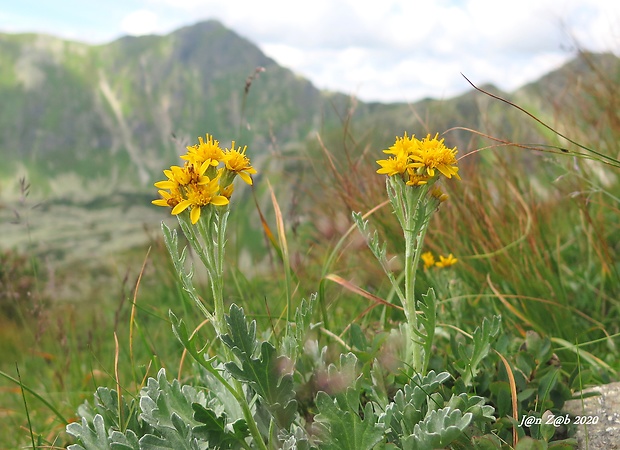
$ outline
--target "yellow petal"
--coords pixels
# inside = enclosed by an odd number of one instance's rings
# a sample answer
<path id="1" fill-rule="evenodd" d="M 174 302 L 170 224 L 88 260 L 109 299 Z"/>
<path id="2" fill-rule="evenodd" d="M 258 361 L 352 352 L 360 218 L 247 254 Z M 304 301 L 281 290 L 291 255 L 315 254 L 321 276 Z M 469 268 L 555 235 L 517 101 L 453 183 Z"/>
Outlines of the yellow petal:
<path id="1" fill-rule="evenodd" d="M 176 215 L 177 215 L 182 212 L 186 209 L 192 204 L 189 200 L 183 200 L 176 205 L 171 212 L 171 214 Z"/>
<path id="2" fill-rule="evenodd" d="M 250 185 L 254 184 L 253 183 L 251 177 L 247 173 L 243 172 L 239 172 L 238 174 L 241 179 L 246 183 Z"/>
<path id="3" fill-rule="evenodd" d="M 154 183 L 154 186 L 161 189 L 167 189 L 169 190 L 177 188 L 178 184 L 176 182 L 169 180 L 164 180 L 166 181 L 161 181 Z"/>
<path id="4" fill-rule="evenodd" d="M 169 206 L 166 200 L 164 199 L 159 199 L 151 201 L 153 202 L 151 203 L 158 206 L 162 206 L 166 207 Z"/>
<path id="5" fill-rule="evenodd" d="M 191 210 L 190 217 L 192 224 L 196 224 L 200 217 L 201 209 L 199 206 L 193 206 Z"/>
<path id="6" fill-rule="evenodd" d="M 438 166 L 437 168 L 446 178 L 450 178 L 453 176 L 457 177 L 457 179 L 460 179 L 457 174 L 458 168 L 456 167 L 451 166 L 447 166 L 443 165 L 445 166 Z"/>
<path id="7" fill-rule="evenodd" d="M 198 171 L 198 173 L 201 177 L 211 165 L 211 160 L 205 160 L 201 165 Z"/>
<path id="8" fill-rule="evenodd" d="M 197 183 L 196 184 L 200 186 L 208 185 L 212 182 L 211 181 L 208 176 L 200 176 L 200 177 Z"/>
<path id="9" fill-rule="evenodd" d="M 210 202 L 210 203 L 215 205 L 218 206 L 222 206 L 228 204 L 229 202 L 228 198 L 227 198 L 223 196 L 220 195 L 213 197 Z"/>

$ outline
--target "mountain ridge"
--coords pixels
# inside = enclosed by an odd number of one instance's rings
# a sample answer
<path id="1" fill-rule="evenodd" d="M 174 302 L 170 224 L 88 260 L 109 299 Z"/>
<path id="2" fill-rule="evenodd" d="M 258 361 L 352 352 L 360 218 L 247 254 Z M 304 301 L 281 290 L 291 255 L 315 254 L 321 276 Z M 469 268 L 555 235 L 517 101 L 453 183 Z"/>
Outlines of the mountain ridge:
<path id="1" fill-rule="evenodd" d="M 36 172 L 56 174 L 75 172 L 87 178 L 109 178 L 113 183 L 134 178 L 135 185 L 145 186 L 161 173 L 161 168 L 176 162 L 176 155 L 206 132 L 215 135 L 224 145 L 233 140 L 248 145 L 260 156 L 277 147 L 281 150 L 302 148 L 310 135 L 341 129 L 353 109 L 357 125 L 366 133 L 373 131 L 377 143 L 412 127 L 412 109 L 420 117 L 433 116 L 432 122 L 421 123 L 431 132 L 456 126 L 477 127 L 482 119 L 482 95 L 472 90 L 450 99 L 425 99 L 411 104 L 397 103 L 363 102 L 341 93 L 320 91 L 309 81 L 278 64 L 247 39 L 212 19 L 181 28 L 165 35 L 125 36 L 106 44 L 91 45 L 33 33 L 0 35 L 0 101 L 6 106 L 0 110 L 0 151 L 6 159 L 1 172 L 11 174 L 17 164 L 24 164 Z M 541 83 L 558 78 L 563 68 L 541 77 Z M 457 133 L 453 144 L 467 145 L 467 137 Z M 533 92 L 536 81 L 514 92 Z"/>

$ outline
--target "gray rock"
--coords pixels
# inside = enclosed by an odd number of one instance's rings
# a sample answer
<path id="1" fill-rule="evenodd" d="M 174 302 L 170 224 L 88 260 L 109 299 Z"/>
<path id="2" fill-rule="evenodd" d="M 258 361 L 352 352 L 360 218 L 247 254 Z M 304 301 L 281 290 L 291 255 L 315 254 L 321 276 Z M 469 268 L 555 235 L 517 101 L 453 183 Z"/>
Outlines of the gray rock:
<path id="1" fill-rule="evenodd" d="M 581 420 L 582 424 L 577 424 L 577 438 L 579 450 L 616 450 L 620 449 L 620 382 L 586 389 L 582 393 L 600 393 L 600 395 L 586 398 L 568 401 L 563 409 L 571 415 L 573 425 Z"/>

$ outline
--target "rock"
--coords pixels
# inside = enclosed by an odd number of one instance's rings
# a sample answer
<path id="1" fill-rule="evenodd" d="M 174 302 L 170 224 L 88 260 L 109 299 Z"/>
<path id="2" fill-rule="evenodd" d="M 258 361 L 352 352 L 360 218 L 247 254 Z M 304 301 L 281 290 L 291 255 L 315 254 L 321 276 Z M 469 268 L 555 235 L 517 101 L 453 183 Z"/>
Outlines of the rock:
<path id="1" fill-rule="evenodd" d="M 569 413 L 573 423 L 577 428 L 576 438 L 578 443 L 577 449 L 582 450 L 620 450 L 620 382 L 586 389 L 583 393 L 598 393 L 601 394 L 583 399 L 569 400 L 562 409 Z"/>

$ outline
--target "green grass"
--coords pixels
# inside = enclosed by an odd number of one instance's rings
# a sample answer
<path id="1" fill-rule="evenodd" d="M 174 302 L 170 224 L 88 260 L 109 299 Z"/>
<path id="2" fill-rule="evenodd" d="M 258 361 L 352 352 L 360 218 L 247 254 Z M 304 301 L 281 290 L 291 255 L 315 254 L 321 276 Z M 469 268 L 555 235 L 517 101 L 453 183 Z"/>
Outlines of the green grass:
<path id="1" fill-rule="evenodd" d="M 133 291 L 146 250 L 142 249 L 111 266 L 72 268 L 55 281 L 59 284 L 58 298 L 43 297 L 20 310 L 19 318 L 2 320 L 2 360 L 0 371 L 16 378 L 18 366 L 23 384 L 57 407 L 65 420 L 74 420 L 76 407 L 85 399 L 90 398 L 97 385 L 115 386 L 114 366 L 115 350 L 114 333 L 118 334 L 120 378 L 129 392 L 135 393 L 147 368 L 151 371 L 163 364 L 176 366 L 180 358 L 179 349 L 168 333 L 167 307 L 183 308 L 183 302 L 165 266 L 155 265 L 150 259 L 144 274 L 136 307 L 133 341 L 129 339 L 130 319 L 133 302 Z M 1 393 L 4 419 L 1 423 L 2 447 L 15 448 L 28 442 L 28 426 L 21 394 L 16 385 L 3 378 Z M 51 442 L 58 436 L 57 446 L 67 444 L 62 424 L 41 401 L 27 392 L 26 399 L 34 432 Z M 79 296 L 74 292 L 65 292 L 59 285 L 77 282 L 88 280 L 88 286 L 83 286 Z"/>

